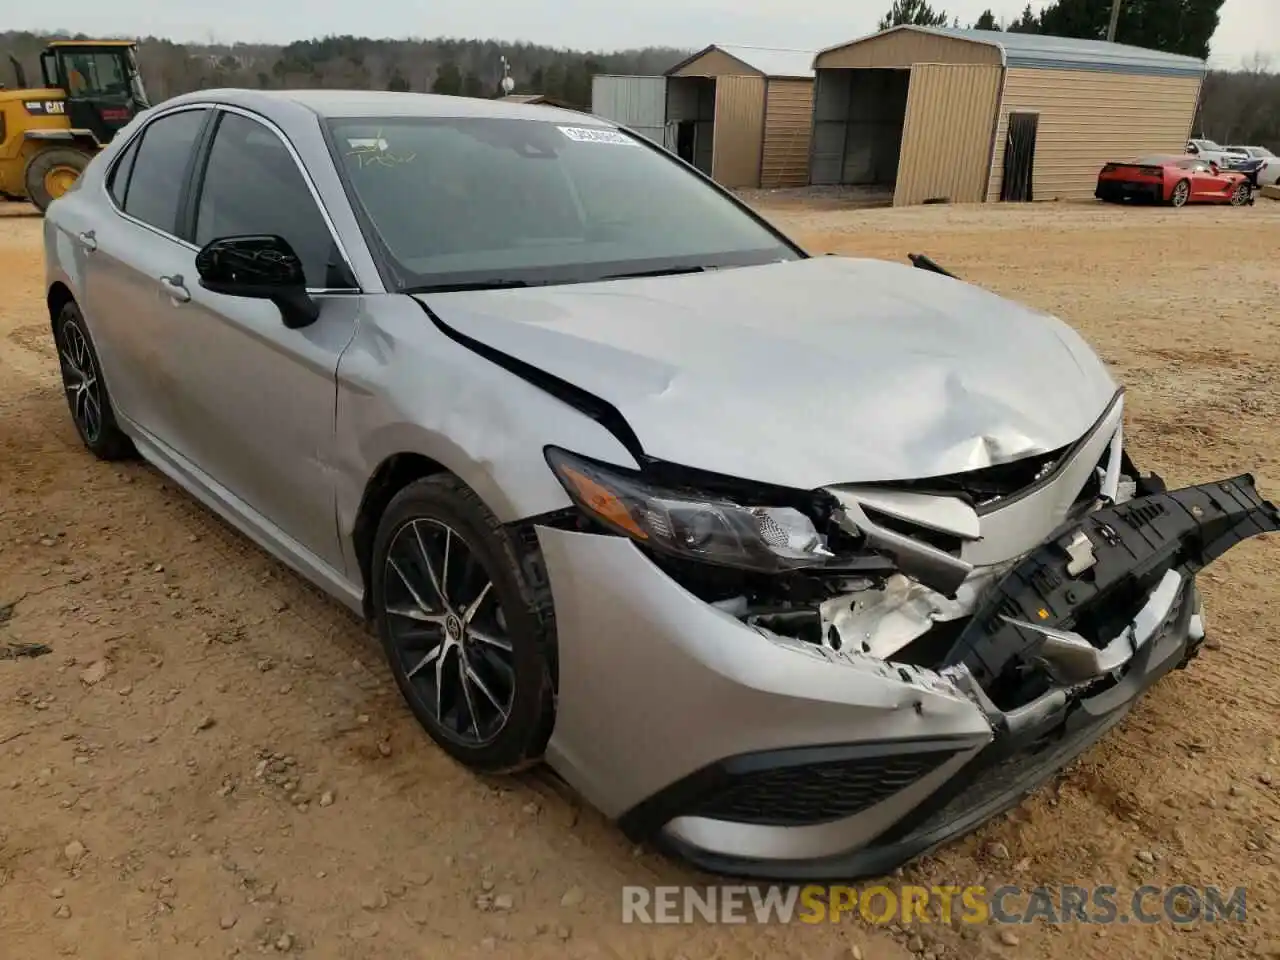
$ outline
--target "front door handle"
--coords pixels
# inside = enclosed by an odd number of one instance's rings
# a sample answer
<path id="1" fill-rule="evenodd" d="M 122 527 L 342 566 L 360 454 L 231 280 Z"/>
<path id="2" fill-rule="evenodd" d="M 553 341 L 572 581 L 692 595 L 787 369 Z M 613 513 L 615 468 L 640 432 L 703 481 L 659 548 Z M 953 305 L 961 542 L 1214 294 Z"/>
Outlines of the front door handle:
<path id="1" fill-rule="evenodd" d="M 96 233 L 92 230 L 79 233 L 78 238 L 84 248 L 89 252 L 93 252 L 97 250 Z"/>
<path id="2" fill-rule="evenodd" d="M 160 278 L 160 284 L 171 299 L 179 303 L 184 303 L 191 300 L 191 295 L 187 288 L 181 275 L 176 274 L 171 276 L 164 276 Z"/>

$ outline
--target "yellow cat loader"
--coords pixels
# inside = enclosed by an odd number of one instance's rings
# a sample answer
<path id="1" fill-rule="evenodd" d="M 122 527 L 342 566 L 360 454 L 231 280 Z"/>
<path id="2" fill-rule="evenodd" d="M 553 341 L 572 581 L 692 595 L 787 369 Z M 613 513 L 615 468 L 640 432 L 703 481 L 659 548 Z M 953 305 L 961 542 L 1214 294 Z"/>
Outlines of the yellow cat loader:
<path id="1" fill-rule="evenodd" d="M 111 140 L 116 131 L 149 106 L 137 65 L 134 42 L 121 40 L 64 40 L 50 42 L 41 55 L 42 87 L 28 87 L 23 69 L 17 58 L 10 57 L 18 89 L 0 88 L 0 199 L 31 201 L 41 212 L 70 188 L 96 153 Z"/>

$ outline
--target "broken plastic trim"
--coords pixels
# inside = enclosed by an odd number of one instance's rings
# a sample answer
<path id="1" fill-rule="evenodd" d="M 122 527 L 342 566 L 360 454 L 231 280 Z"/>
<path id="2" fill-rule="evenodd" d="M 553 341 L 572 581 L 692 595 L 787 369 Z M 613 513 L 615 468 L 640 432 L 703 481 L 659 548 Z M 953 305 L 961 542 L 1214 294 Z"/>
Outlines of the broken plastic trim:
<path id="1" fill-rule="evenodd" d="M 1260 496 L 1250 475 L 1140 497 L 1091 513 L 1074 526 L 1066 528 L 1036 548 L 986 596 L 943 663 L 949 665 L 962 663 L 994 700 L 1003 700 L 1003 686 L 1012 685 L 1013 700 L 1019 699 L 1017 677 L 1047 661 L 1069 672 L 1074 669 L 1067 655 L 1078 638 L 1103 651 L 1094 666 L 1105 664 L 1112 642 L 1123 637 L 1140 611 L 1146 609 L 1169 572 L 1188 579 L 1243 540 L 1280 529 L 1280 511 Z M 1083 532 L 1093 555 L 1091 564 L 1076 539 Z M 1071 576 L 1068 567 L 1079 569 L 1079 576 Z"/>

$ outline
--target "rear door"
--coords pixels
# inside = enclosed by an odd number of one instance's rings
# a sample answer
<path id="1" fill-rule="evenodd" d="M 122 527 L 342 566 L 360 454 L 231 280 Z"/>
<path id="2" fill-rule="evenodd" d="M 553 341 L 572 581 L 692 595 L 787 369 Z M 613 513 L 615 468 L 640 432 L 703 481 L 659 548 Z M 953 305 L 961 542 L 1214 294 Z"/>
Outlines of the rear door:
<path id="1" fill-rule="evenodd" d="M 181 405 L 186 401 L 182 385 L 166 378 L 165 367 L 157 361 L 165 345 L 163 320 L 171 306 L 164 279 L 189 274 L 195 248 L 178 236 L 178 222 L 198 143 L 213 112 L 209 108 L 193 107 L 161 114 L 135 135 L 108 172 L 107 186 L 115 213 L 78 237 L 86 249 L 84 311 L 102 362 L 105 379 L 118 413 L 164 446 L 177 445 Z"/>
<path id="2" fill-rule="evenodd" d="M 265 118 L 237 108 L 220 108 L 195 183 L 183 233 L 191 243 L 183 270 L 183 295 L 167 303 L 158 332 L 165 345 L 155 359 L 165 381 L 180 385 L 183 402 L 173 413 L 180 451 L 209 477 L 290 540 L 335 569 L 343 566 L 335 521 L 332 458 L 338 360 L 353 337 L 362 300 L 349 267 L 305 171 L 282 133 Z M 194 264 L 195 251 L 215 238 L 275 234 L 288 241 L 303 261 L 312 294 L 321 308 L 317 322 L 293 331 L 284 326 L 279 308 L 269 301 L 214 294 L 200 286 Z"/>

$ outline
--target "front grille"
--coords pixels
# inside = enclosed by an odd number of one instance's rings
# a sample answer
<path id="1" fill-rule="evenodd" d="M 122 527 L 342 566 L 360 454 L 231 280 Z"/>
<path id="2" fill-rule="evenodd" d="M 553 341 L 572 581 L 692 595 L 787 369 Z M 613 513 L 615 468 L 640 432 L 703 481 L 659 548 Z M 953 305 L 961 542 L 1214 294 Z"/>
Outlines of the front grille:
<path id="1" fill-rule="evenodd" d="M 783 826 L 796 826 L 822 823 L 855 815 L 907 788 L 956 753 L 952 749 L 816 762 L 734 774 L 720 789 L 687 812 L 691 815 L 735 822 Z"/>

